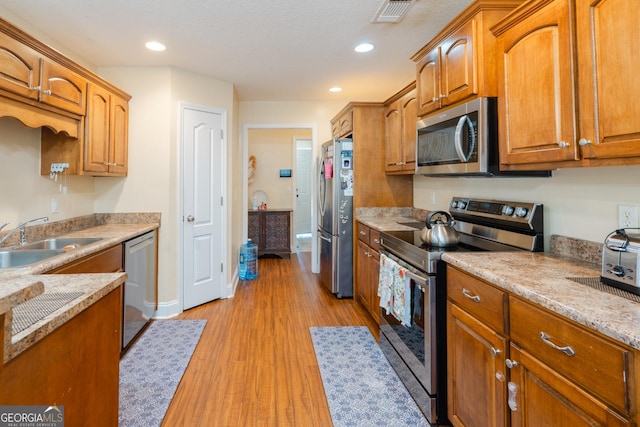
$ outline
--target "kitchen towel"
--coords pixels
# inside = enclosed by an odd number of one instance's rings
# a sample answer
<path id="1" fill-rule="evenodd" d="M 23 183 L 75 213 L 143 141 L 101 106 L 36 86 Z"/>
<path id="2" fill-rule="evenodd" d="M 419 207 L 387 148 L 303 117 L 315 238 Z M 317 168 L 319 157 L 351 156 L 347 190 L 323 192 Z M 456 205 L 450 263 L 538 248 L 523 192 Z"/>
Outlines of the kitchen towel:
<path id="1" fill-rule="evenodd" d="M 400 321 L 403 326 L 411 327 L 411 280 L 407 273 L 407 269 L 401 266 L 393 259 L 383 254 L 380 254 L 380 266 L 378 295 L 380 298 L 380 306 L 385 309 L 387 314 L 391 314 Z"/>

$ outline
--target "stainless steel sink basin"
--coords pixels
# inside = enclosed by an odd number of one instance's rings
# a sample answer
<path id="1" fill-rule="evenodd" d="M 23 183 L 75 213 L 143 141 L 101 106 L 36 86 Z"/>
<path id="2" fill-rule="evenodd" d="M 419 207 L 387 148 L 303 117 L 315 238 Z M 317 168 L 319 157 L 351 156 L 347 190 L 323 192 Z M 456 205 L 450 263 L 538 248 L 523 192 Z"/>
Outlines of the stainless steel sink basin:
<path id="1" fill-rule="evenodd" d="M 102 240 L 102 238 L 74 238 L 51 238 L 12 248 L 14 251 L 33 250 L 70 250 Z"/>
<path id="2" fill-rule="evenodd" d="M 54 256 L 66 252 L 59 248 L 58 250 L 22 250 L 18 251 L 14 250 L 4 250 L 0 251 L 0 269 L 13 268 L 20 267 L 32 264 Z"/>

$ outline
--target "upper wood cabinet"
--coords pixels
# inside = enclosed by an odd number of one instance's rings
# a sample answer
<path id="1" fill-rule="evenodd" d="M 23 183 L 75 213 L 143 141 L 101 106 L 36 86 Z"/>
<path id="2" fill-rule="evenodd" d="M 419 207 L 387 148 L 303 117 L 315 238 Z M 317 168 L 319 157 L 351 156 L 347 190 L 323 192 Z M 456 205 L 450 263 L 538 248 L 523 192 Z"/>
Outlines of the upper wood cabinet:
<path id="1" fill-rule="evenodd" d="M 128 102 L 131 96 L 4 20 L 0 18 L 0 117 L 8 116 L 16 118 L 29 127 L 42 127 L 41 148 L 41 174 L 49 176 L 51 163 L 70 163 L 66 173 L 71 175 L 122 176 L 127 175 Z"/>
<path id="2" fill-rule="evenodd" d="M 416 132 L 417 112 L 417 106 L 416 85 L 413 83 L 385 102 L 385 170 L 387 174 L 415 174 L 415 169 Z"/>
<path id="3" fill-rule="evenodd" d="M 90 83 L 89 90 L 89 100 L 87 108 L 87 115 L 85 123 L 86 131 L 84 171 L 96 174 L 121 175 L 127 175 L 128 131 L 128 102 L 120 97 L 101 87 Z"/>
<path id="4" fill-rule="evenodd" d="M 350 109 L 342 113 L 331 121 L 331 133 L 333 138 L 339 138 L 344 137 L 350 135 L 353 131 L 353 113 Z"/>
<path id="5" fill-rule="evenodd" d="M 476 0 L 431 41 L 412 57 L 416 64 L 417 104 L 417 116 L 422 117 L 442 108 L 455 104 L 472 97 L 483 96 L 497 96 L 495 48 L 495 39 L 489 28 L 515 7 L 521 4 L 522 0 L 500 1 L 493 0 L 489 1 Z"/>
<path id="6" fill-rule="evenodd" d="M 499 57 L 499 131 L 501 168 L 507 170 L 630 164 L 640 163 L 640 106 L 635 99 L 640 87 L 640 82 L 635 75 L 640 62 L 640 54 L 631 48 L 640 37 L 640 11 L 633 0 L 606 0 L 595 2 L 584 0 L 536 0 L 525 3 L 492 29 L 497 38 Z"/>

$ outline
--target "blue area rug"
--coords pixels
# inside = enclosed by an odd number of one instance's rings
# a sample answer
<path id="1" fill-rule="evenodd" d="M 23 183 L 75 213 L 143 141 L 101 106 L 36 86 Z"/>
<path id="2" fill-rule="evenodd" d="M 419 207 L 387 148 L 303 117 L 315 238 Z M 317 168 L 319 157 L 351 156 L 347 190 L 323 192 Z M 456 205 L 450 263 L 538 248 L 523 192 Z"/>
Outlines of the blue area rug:
<path id="1" fill-rule="evenodd" d="M 207 320 L 164 320 L 162 321 L 153 321 L 122 358 L 120 364 L 119 427 L 143 426 L 148 427 L 159 427 L 203 331 Z"/>
<path id="2" fill-rule="evenodd" d="M 364 427 L 381 426 L 389 427 L 428 426 L 427 422 L 403 384 L 387 360 L 367 327 L 311 327 L 310 331 L 334 427 L 351 426 L 360 426 Z"/>

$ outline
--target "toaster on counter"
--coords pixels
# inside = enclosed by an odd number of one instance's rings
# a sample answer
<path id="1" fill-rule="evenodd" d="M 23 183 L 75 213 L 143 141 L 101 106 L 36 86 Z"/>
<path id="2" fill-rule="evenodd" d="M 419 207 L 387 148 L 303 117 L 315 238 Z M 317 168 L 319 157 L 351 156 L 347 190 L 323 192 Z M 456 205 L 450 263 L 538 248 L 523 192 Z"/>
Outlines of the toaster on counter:
<path id="1" fill-rule="evenodd" d="M 640 277 L 637 273 L 640 268 L 640 234 L 635 234 L 627 233 L 626 229 L 619 229 L 609 234 L 605 240 L 603 249 L 601 281 L 609 285 L 640 295 Z"/>

